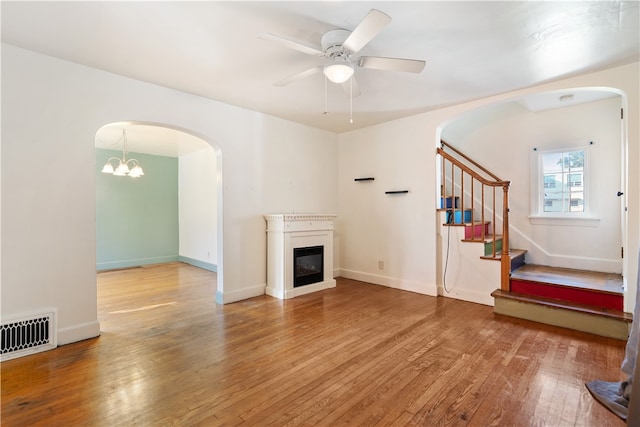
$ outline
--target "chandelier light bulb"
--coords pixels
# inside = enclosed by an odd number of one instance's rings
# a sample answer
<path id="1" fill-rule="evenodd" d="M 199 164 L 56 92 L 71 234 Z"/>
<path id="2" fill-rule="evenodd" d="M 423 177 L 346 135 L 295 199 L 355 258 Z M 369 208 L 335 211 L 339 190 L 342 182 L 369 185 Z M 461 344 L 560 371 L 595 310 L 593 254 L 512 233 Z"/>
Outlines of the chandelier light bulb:
<path id="1" fill-rule="evenodd" d="M 124 176 L 128 174 L 129 173 L 129 169 L 126 163 L 123 163 L 121 162 L 114 172 L 114 175 L 119 176 Z"/>
<path id="2" fill-rule="evenodd" d="M 103 173 L 114 174 L 114 169 L 110 162 L 106 163 L 101 171 Z"/>
<path id="3" fill-rule="evenodd" d="M 133 178 L 137 178 L 143 175 L 144 175 L 144 173 L 142 169 L 139 165 L 135 165 L 130 171 L 128 175 Z"/>

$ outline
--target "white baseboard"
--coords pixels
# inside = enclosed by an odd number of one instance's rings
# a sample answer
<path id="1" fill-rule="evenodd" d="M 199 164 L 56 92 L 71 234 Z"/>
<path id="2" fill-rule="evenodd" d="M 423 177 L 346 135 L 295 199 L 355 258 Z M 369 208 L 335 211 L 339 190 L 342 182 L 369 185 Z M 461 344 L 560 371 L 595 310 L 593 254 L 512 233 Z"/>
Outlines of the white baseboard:
<path id="1" fill-rule="evenodd" d="M 343 268 L 339 270 L 339 276 L 350 279 L 357 280 L 374 284 L 381 285 L 393 288 L 422 294 L 432 296 L 438 296 L 436 284 L 431 284 L 380 275 L 357 271 Z"/>
<path id="2" fill-rule="evenodd" d="M 268 295 L 281 299 L 288 299 L 314 292 L 318 291 L 332 288 L 336 287 L 336 283 L 335 279 L 331 279 L 320 282 L 292 288 L 292 289 L 283 290 L 274 288 L 267 286 L 265 293 Z"/>
<path id="3" fill-rule="evenodd" d="M 438 291 L 440 296 L 442 296 L 470 302 L 480 304 L 491 306 L 494 306 L 494 301 L 493 297 L 489 294 L 466 289 L 451 289 L 447 293 L 442 285 L 438 285 Z"/>
<path id="4" fill-rule="evenodd" d="M 63 345 L 91 338 L 94 338 L 100 335 L 100 324 L 97 320 L 95 321 L 58 329 L 57 334 L 57 345 Z"/>
<path id="5" fill-rule="evenodd" d="M 254 286 L 236 290 L 220 292 L 219 289 L 216 293 L 216 302 L 219 304 L 227 304 L 263 295 L 266 293 L 266 284 L 262 284 Z"/>
<path id="6" fill-rule="evenodd" d="M 149 258 L 135 259 L 115 261 L 105 262 L 100 262 L 96 264 L 97 271 L 107 270 L 114 269 L 120 269 L 136 267 L 146 265 L 166 263 L 179 261 L 179 255 L 168 255 L 170 256 L 153 257 Z"/>
<path id="7" fill-rule="evenodd" d="M 180 255 L 179 257 L 179 261 L 200 268 L 210 271 L 215 272 L 217 272 L 217 265 L 212 263 L 207 262 L 184 256 Z"/>

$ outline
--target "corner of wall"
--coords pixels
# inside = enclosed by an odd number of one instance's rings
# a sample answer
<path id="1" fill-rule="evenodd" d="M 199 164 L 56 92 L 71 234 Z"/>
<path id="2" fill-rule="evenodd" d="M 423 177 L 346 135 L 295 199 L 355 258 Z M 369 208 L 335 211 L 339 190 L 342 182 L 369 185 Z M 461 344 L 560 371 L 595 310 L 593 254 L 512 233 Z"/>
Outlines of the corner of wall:
<path id="1" fill-rule="evenodd" d="M 347 269 L 340 269 L 338 275 L 345 278 L 393 288 L 436 297 L 438 293 L 437 285 L 398 278 L 373 274 L 369 273 Z"/>
<path id="2" fill-rule="evenodd" d="M 216 304 L 227 304 L 251 298 L 264 295 L 266 294 L 266 288 L 267 286 L 266 283 L 264 284 L 244 288 L 228 292 L 223 292 L 219 290 L 216 293 Z"/>

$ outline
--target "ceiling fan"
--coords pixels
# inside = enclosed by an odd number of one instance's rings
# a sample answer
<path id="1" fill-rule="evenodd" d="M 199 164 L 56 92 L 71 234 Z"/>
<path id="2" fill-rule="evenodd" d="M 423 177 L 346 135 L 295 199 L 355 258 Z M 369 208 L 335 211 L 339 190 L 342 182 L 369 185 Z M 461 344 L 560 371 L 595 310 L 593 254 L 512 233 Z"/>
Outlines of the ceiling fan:
<path id="1" fill-rule="evenodd" d="M 352 96 L 358 96 L 360 92 L 354 77 L 355 66 L 370 69 L 418 73 L 422 71 L 425 65 L 425 60 L 419 60 L 368 56 L 354 57 L 361 49 L 381 32 L 384 27 L 390 23 L 391 17 L 376 9 L 372 9 L 364 18 L 353 31 L 339 29 L 326 32 L 321 39 L 320 46 L 313 46 L 270 33 L 261 34 L 261 38 L 279 43 L 284 46 L 307 54 L 325 58 L 329 60 L 323 65 L 317 66 L 288 77 L 275 83 L 276 86 L 284 86 L 322 71 L 327 78 L 334 83 L 341 84 L 345 91 Z"/>

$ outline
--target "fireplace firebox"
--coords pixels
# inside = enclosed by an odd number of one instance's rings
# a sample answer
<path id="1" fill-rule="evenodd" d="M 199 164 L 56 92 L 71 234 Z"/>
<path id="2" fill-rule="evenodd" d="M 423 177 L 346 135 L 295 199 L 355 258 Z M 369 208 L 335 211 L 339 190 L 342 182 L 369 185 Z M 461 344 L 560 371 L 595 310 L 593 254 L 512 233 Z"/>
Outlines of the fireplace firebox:
<path id="1" fill-rule="evenodd" d="M 294 248 L 294 261 L 293 266 L 294 288 L 319 282 L 322 282 L 324 277 L 324 246 L 312 246 L 314 247 Z"/>

